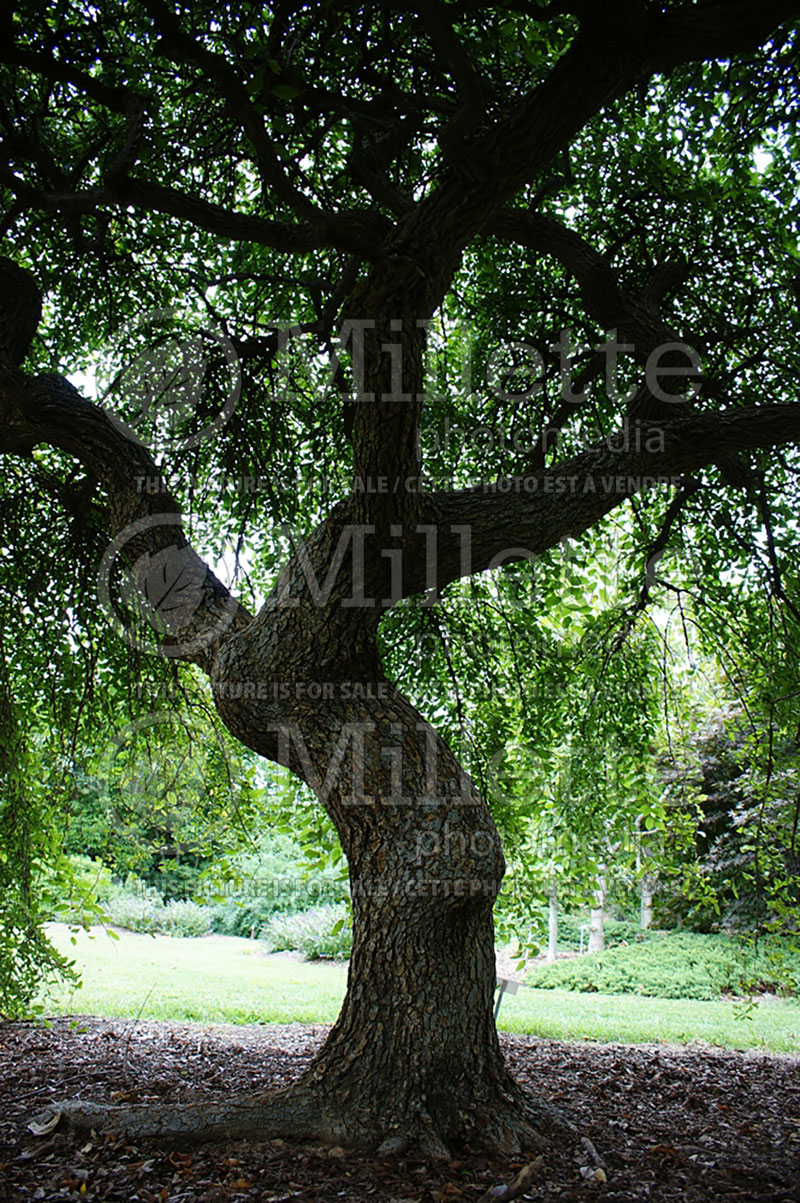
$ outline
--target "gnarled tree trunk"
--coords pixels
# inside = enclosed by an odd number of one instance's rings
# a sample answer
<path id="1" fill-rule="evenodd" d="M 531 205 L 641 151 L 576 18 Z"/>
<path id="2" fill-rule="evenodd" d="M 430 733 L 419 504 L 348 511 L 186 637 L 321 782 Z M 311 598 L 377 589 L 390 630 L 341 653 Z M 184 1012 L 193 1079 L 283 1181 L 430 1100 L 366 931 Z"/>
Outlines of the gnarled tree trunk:
<path id="1" fill-rule="evenodd" d="M 218 707 L 229 728 L 248 745 L 292 769 L 311 785 L 336 827 L 349 867 L 353 909 L 353 946 L 346 997 L 337 1024 L 297 1088 L 310 1093 L 319 1108 L 322 1135 L 347 1144 L 422 1141 L 430 1148 L 469 1141 L 511 1149 L 531 1140 L 530 1113 L 504 1067 L 493 1020 L 495 969 L 492 910 L 505 867 L 499 837 L 485 802 L 448 747 L 382 673 L 376 654 L 365 655 L 344 674 L 339 661 L 324 662 L 320 641 L 336 622 L 336 614 L 285 606 L 252 639 L 238 641 L 221 653 L 212 673 Z M 247 682 L 288 680 L 291 704 L 260 701 Z M 298 655 L 299 640 L 282 637 L 281 628 L 306 623 L 310 654 Z"/>

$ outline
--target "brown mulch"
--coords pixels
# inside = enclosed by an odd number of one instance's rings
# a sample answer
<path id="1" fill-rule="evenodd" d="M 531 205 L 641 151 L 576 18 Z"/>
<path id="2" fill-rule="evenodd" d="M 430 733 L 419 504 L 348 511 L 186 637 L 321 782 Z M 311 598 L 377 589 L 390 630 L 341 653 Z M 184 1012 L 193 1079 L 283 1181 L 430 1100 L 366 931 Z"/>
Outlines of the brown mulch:
<path id="1" fill-rule="evenodd" d="M 105 1203 L 214 1203 L 230 1199 L 280 1203 L 376 1200 L 433 1203 L 478 1199 L 494 1185 L 511 1181 L 526 1159 L 495 1160 L 468 1153 L 449 1163 L 426 1164 L 415 1158 L 393 1158 L 272 1140 L 261 1144 L 238 1142 L 198 1148 L 141 1141 L 135 1145 L 100 1134 L 88 1140 L 57 1132 L 36 1138 L 25 1124 L 51 1101 L 68 1097 L 102 1101 L 190 1100 L 285 1083 L 298 1073 L 325 1036 L 325 1026 L 210 1026 L 161 1022 L 106 1021 L 84 1017 L 54 1020 L 50 1026 L 0 1023 L 0 1200 L 101 1200 Z M 719 1200 L 782 1203 L 800 1199 L 800 1058 L 756 1053 L 739 1054 L 705 1047 L 637 1046 L 568 1043 L 505 1035 L 501 1038 L 514 1073 L 532 1091 L 556 1103 L 592 1143 L 603 1166 L 578 1143 L 559 1138 L 544 1156 L 543 1170 L 525 1198 L 539 1200 L 595 1200 L 610 1203 Z"/>

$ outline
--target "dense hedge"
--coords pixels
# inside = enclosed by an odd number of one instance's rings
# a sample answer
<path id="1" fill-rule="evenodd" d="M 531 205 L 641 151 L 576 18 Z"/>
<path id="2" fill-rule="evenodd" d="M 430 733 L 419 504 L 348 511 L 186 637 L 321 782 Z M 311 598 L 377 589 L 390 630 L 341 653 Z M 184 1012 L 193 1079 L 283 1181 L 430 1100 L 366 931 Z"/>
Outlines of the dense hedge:
<path id="1" fill-rule="evenodd" d="M 595 954 L 561 960 L 553 964 L 539 966 L 528 975 L 528 983 L 538 988 L 558 988 L 585 992 L 630 993 L 669 998 L 713 999 L 725 993 L 742 994 L 768 990 L 784 993 L 794 993 L 800 980 L 800 953 L 785 942 L 762 940 L 757 948 L 725 936 L 676 932 L 654 934 L 633 944 L 623 945 Z"/>

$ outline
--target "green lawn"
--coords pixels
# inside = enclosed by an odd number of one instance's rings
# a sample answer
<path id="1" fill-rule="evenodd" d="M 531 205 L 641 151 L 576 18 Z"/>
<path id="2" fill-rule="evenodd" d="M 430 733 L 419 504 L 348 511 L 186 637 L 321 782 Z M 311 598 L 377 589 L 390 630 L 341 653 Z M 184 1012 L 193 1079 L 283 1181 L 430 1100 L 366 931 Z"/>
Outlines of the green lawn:
<path id="1" fill-rule="evenodd" d="M 133 1017 L 211 1022 L 331 1022 L 336 1018 L 346 984 L 346 967 L 337 964 L 304 962 L 284 955 L 264 956 L 256 942 L 222 935 L 185 939 L 120 932 L 118 941 L 110 939 L 101 929 L 77 933 L 73 946 L 67 927 L 55 924 L 47 927 L 55 945 L 73 956 L 85 982 L 80 990 L 57 989 L 46 1002 L 47 1014 L 94 1014 L 109 1017 Z M 759 1047 L 776 1051 L 800 1052 L 800 1002 L 779 1000 L 761 1001 L 748 1018 L 741 1018 L 742 1007 L 728 1001 L 682 1000 L 521 988 L 516 995 L 503 996 L 498 1025 L 508 1031 L 569 1040 L 588 1039 L 629 1043 L 703 1041 L 732 1048 Z"/>
<path id="2" fill-rule="evenodd" d="M 259 943 L 242 938 L 214 935 L 198 938 L 176 938 L 119 931 L 119 940 L 112 940 L 101 928 L 76 933 L 74 946 L 67 926 L 52 923 L 46 929 L 56 947 L 74 959 L 84 981 L 81 989 L 57 988 L 46 1001 L 46 1011 L 53 1014 L 83 1013 L 114 1017 L 132 1017 L 238 1023 L 259 1022 L 333 1022 L 338 1013 L 346 986 L 346 966 L 333 963 L 307 963 L 285 955 L 265 956 Z"/>

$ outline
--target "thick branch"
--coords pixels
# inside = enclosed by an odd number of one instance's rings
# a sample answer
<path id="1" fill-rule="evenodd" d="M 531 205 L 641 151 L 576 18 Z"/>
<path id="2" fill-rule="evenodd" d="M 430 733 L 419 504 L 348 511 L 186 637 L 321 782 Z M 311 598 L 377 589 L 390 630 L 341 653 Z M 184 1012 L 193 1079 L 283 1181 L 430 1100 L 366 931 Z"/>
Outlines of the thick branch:
<path id="1" fill-rule="evenodd" d="M 800 15 L 799 0 L 766 0 L 756 5 L 749 0 L 723 0 L 725 2 L 675 6 L 651 19 L 651 34 L 645 74 L 668 71 L 681 63 L 711 59 L 724 59 L 752 52 L 781 24 Z"/>
<path id="2" fill-rule="evenodd" d="M 419 10 L 434 49 L 450 71 L 462 97 L 462 104 L 443 137 L 453 138 L 462 135 L 479 122 L 485 106 L 485 90 L 483 81 L 460 41 L 450 21 L 443 5 L 437 0 L 424 0 Z"/>
<path id="3" fill-rule="evenodd" d="M 649 487 L 666 484 L 711 464 L 723 454 L 789 444 L 800 440 L 800 404 L 737 408 L 713 415 L 693 414 L 664 424 L 663 430 L 635 422 L 580 454 L 528 477 L 514 477 L 498 485 L 424 496 L 423 523 L 437 527 L 437 586 L 506 562 L 530 558 L 558 544 L 562 538 L 579 536 L 631 496 Z M 431 587 L 421 554 L 404 572 L 403 591 L 406 596 Z"/>
<path id="4" fill-rule="evenodd" d="M 104 187 L 80 192 L 43 192 L 32 187 L 8 168 L 0 167 L 0 181 L 26 207 L 48 212 L 94 213 L 105 204 L 133 205 L 149 211 L 167 214 L 194 226 L 235 242 L 249 242 L 290 253 L 303 253 L 328 246 L 373 259 L 380 258 L 380 238 L 389 227 L 387 222 L 373 211 L 354 211 L 333 216 L 320 226 L 287 223 L 230 210 L 191 194 L 166 186 L 130 176 L 116 177 Z"/>
<path id="5" fill-rule="evenodd" d="M 107 587 L 118 561 L 130 569 L 135 592 L 128 597 L 128 607 L 151 620 L 159 632 L 159 640 L 166 654 L 206 666 L 222 639 L 247 626 L 251 618 L 190 547 L 183 530 L 178 505 L 167 489 L 149 452 L 104 411 L 84 398 L 62 377 L 50 374 L 32 378 L 9 366 L 0 367 L 0 452 L 27 454 L 40 442 L 74 455 L 102 484 L 107 494 L 110 533 L 115 537 L 107 556 Z M 144 485 L 157 486 L 154 493 Z"/>
<path id="6" fill-rule="evenodd" d="M 368 259 L 381 258 L 380 242 L 390 227 L 387 221 L 372 210 L 344 212 L 324 218 L 313 225 L 285 223 L 231 211 L 220 206 L 166 186 L 135 178 L 128 177 L 112 183 L 112 198 L 119 203 L 136 205 L 146 210 L 162 212 L 190 222 L 196 227 L 235 241 L 249 241 L 284 251 L 300 253 L 327 246 L 353 253 Z"/>
<path id="7" fill-rule="evenodd" d="M 659 318 L 656 302 L 663 294 L 660 279 L 640 297 L 634 297 L 622 287 L 609 261 L 584 238 L 549 216 L 511 209 L 500 212 L 487 228 L 487 232 L 554 258 L 575 277 L 588 314 L 607 330 L 617 329 L 634 345 L 633 353 L 639 362 L 645 363 L 652 352 L 666 343 L 678 340 L 678 335 Z"/>
<path id="8" fill-rule="evenodd" d="M 685 262 L 667 263 L 658 268 L 642 292 L 634 297 L 621 285 L 609 261 L 581 236 L 550 217 L 507 209 L 492 222 L 492 230 L 520 244 L 553 256 L 576 278 L 588 314 L 608 330 L 623 335 L 627 347 L 638 362 L 647 365 L 651 355 L 659 351 L 656 395 L 650 379 L 643 380 L 628 404 L 628 413 L 631 418 L 666 420 L 691 412 L 693 407 L 685 393 L 688 357 L 691 349 L 660 316 L 659 307 L 664 295 L 682 281 L 686 273 Z M 748 482 L 748 469 L 737 457 L 727 456 L 716 461 L 727 483 L 739 488 Z M 569 418 L 569 407 L 562 404 L 557 415 L 558 424 L 552 423 L 547 433 L 559 431 Z"/>
<path id="9" fill-rule="evenodd" d="M 125 113 L 132 98 L 144 101 L 146 97 L 132 89 L 110 86 L 91 74 L 62 59 L 56 59 L 50 54 L 32 51 L 12 44 L 4 47 L 3 57 L 5 61 L 40 73 L 45 79 L 70 84 L 77 90 L 94 99 L 111 111 Z"/>

